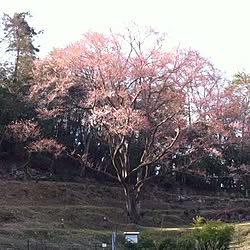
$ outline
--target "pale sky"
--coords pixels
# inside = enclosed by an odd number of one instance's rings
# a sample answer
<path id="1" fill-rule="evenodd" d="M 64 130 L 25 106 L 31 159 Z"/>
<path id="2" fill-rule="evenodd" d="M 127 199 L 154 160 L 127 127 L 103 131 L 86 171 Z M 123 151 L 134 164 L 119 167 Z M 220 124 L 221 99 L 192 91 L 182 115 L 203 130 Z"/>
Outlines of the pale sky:
<path id="1" fill-rule="evenodd" d="M 11 15 L 15 12 L 30 11 L 33 17 L 30 21 L 31 25 L 44 30 L 44 33 L 39 40 L 41 47 L 41 51 L 40 55 L 45 55 L 54 47 L 61 47 L 80 38 L 82 34 L 90 29 L 96 31 L 106 32 L 110 27 L 115 30 L 120 29 L 132 22 L 142 25 L 151 26 L 162 32 L 166 32 L 172 44 L 180 44 L 181 47 L 190 47 L 199 51 L 204 56 L 210 58 L 214 65 L 230 76 L 243 70 L 250 74 L 250 0 L 69 0 L 0 0 L 0 12 L 4 12 Z"/>

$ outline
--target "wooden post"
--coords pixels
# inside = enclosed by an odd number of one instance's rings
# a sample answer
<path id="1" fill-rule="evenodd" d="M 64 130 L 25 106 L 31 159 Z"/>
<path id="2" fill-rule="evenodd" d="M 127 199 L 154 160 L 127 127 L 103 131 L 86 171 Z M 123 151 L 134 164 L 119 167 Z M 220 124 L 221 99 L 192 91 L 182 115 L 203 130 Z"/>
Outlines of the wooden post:
<path id="1" fill-rule="evenodd" d="M 30 250 L 30 242 L 31 241 L 27 240 L 27 250 Z"/>

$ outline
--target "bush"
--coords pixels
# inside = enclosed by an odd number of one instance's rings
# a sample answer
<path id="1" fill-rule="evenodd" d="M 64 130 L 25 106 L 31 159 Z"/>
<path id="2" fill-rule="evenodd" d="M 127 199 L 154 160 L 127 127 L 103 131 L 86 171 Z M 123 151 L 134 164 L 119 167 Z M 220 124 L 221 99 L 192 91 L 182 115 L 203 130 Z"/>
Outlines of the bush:
<path id="1" fill-rule="evenodd" d="M 162 241 L 159 246 L 159 250 L 194 250 L 195 248 L 195 241 L 191 234 L 187 236 L 184 236 L 176 238 L 172 237 L 167 238 Z"/>
<path id="2" fill-rule="evenodd" d="M 152 239 L 146 238 L 141 238 L 138 243 L 137 245 L 137 249 L 140 250 L 157 250 L 157 248 L 154 241 Z"/>
<path id="3" fill-rule="evenodd" d="M 227 225 L 227 224 L 220 221 L 209 220 L 206 224 L 204 224 L 202 228 L 199 228 L 195 229 L 194 236 L 196 243 L 196 248 L 194 249 L 201 250 L 214 250 L 212 249 L 220 250 L 224 250 L 228 249 L 234 229 L 233 226 Z"/>
<path id="4" fill-rule="evenodd" d="M 204 225 L 206 221 L 204 217 L 200 216 L 195 216 L 193 219 L 193 226 L 195 227 L 199 227 L 203 225 L 203 223 Z"/>
<path id="5" fill-rule="evenodd" d="M 137 250 L 137 244 L 129 242 L 126 241 L 124 244 L 124 249 L 127 250 Z"/>
<path id="6" fill-rule="evenodd" d="M 177 246 L 178 248 L 177 243 L 177 239 L 173 237 L 168 237 L 164 239 L 160 244 L 158 249 L 161 250 L 176 250 L 178 249 Z"/>
<path id="7" fill-rule="evenodd" d="M 195 241 L 192 235 L 186 235 L 188 236 L 183 236 L 179 238 L 178 238 L 177 242 L 178 250 L 194 250 L 195 248 Z"/>
<path id="8" fill-rule="evenodd" d="M 227 250 L 229 246 L 234 229 L 234 227 L 220 221 L 209 220 L 206 222 L 204 218 L 200 217 L 196 217 L 194 220 L 195 232 L 189 235 L 173 238 L 175 237 L 169 237 L 165 239 L 161 242 L 159 246 L 159 250 Z"/>
<path id="9" fill-rule="evenodd" d="M 196 217 L 194 220 L 194 226 L 195 228 L 193 233 L 187 234 L 181 236 L 175 237 L 168 237 L 163 240 L 159 245 L 158 250 L 227 250 L 229 246 L 234 229 L 233 227 L 223 222 L 219 221 L 210 220 L 206 221 L 203 217 Z M 134 250 L 157 250 L 156 244 L 153 240 L 146 238 L 140 238 L 138 244 L 135 244 L 127 242 L 125 244 L 125 249 Z"/>

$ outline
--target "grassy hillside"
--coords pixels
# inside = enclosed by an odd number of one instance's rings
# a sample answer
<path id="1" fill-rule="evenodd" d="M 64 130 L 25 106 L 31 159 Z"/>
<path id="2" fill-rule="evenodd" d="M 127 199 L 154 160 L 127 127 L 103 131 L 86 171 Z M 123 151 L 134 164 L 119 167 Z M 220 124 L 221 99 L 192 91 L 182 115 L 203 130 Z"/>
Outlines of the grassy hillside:
<path id="1" fill-rule="evenodd" d="M 109 243 L 112 229 L 117 228 L 120 238 L 123 231 L 140 230 L 142 235 L 150 235 L 156 239 L 162 238 L 168 234 L 184 230 L 192 223 L 192 218 L 197 214 L 212 218 L 220 218 L 237 222 L 250 220 L 250 200 L 226 196 L 205 195 L 201 196 L 193 193 L 187 194 L 180 199 L 174 189 L 168 192 L 161 190 L 153 191 L 147 190 L 144 194 L 142 220 L 140 226 L 131 225 L 127 224 L 126 214 L 124 210 L 123 194 L 121 189 L 114 185 L 102 185 L 90 180 L 86 180 L 82 183 L 44 182 L 37 182 L 0 181 L 0 249 L 12 248 L 19 249 L 32 249 L 42 249 L 41 247 L 46 245 L 48 249 L 94 249 L 96 243 L 105 241 Z M 237 236 L 235 240 L 241 239 L 241 243 L 247 239 L 249 241 L 250 228 L 242 225 L 243 235 Z"/>

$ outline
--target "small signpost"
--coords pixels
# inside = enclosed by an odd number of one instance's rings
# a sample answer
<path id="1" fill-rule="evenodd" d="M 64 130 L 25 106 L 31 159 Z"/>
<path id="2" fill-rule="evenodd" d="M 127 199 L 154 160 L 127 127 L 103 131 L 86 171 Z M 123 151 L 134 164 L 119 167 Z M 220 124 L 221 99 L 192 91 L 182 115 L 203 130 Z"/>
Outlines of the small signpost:
<path id="1" fill-rule="evenodd" d="M 112 235 L 112 250 L 116 250 L 116 242 L 117 238 L 116 240 L 117 236 L 117 232 L 116 231 L 114 232 L 113 230 Z"/>

